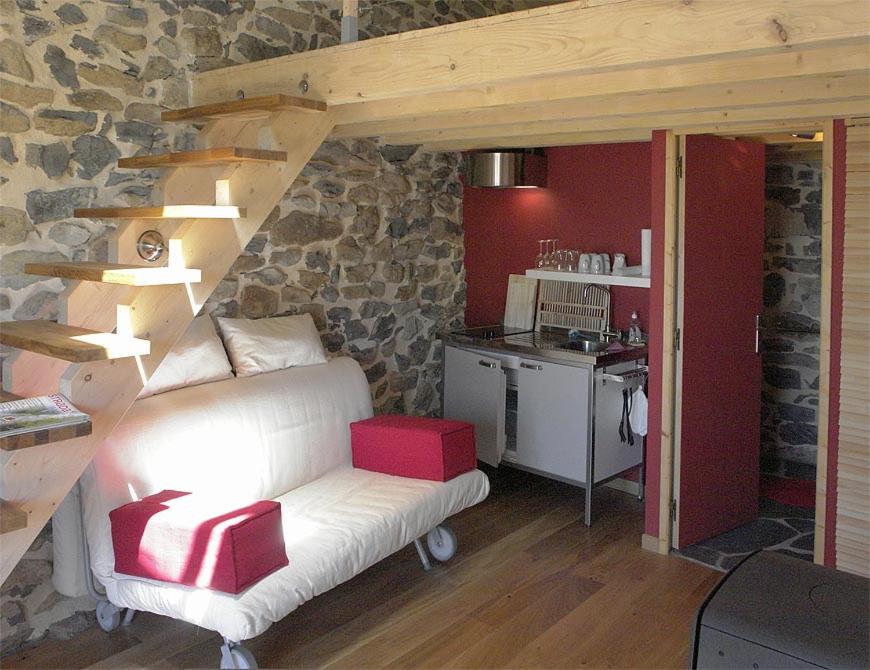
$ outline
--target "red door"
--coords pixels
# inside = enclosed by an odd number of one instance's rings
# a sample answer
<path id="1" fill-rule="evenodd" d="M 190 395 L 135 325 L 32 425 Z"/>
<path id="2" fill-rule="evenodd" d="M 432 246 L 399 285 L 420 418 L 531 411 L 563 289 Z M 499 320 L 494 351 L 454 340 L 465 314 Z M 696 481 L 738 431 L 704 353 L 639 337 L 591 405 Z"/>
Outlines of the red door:
<path id="1" fill-rule="evenodd" d="M 688 136 L 683 159 L 685 211 L 683 224 L 683 315 L 681 331 L 681 404 L 677 496 L 677 548 L 687 546 L 756 519 L 758 511 L 761 389 L 762 383 L 761 360 L 755 349 L 756 317 L 762 310 L 764 219 L 764 145 L 724 139 L 713 136 Z"/>

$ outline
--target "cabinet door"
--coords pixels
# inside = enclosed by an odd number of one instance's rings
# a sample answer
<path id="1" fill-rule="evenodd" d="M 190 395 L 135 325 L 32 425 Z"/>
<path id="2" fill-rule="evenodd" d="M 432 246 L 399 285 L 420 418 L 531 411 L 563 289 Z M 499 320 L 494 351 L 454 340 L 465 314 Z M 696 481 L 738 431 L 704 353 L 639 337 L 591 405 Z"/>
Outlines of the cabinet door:
<path id="1" fill-rule="evenodd" d="M 505 378 L 499 360 L 475 352 L 447 346 L 445 350 L 444 403 L 444 417 L 474 423 L 478 460 L 496 467 L 501 459 L 505 446 L 504 428 L 505 412 Z"/>
<path id="2" fill-rule="evenodd" d="M 517 462 L 538 471 L 582 483 L 586 480 L 586 453 L 589 412 L 589 369 L 529 360 L 522 360 L 519 369 L 518 388 Z"/>
<path id="3" fill-rule="evenodd" d="M 633 446 L 623 442 L 618 432 L 623 413 L 623 384 L 617 382 L 604 380 L 599 373 L 595 382 L 595 431 L 594 435 L 595 443 L 594 465 L 595 469 L 595 482 L 611 477 L 641 463 L 643 451 L 644 438 L 635 434 Z M 618 375 L 629 372 L 635 368 L 634 362 L 606 367 L 602 372 Z"/>

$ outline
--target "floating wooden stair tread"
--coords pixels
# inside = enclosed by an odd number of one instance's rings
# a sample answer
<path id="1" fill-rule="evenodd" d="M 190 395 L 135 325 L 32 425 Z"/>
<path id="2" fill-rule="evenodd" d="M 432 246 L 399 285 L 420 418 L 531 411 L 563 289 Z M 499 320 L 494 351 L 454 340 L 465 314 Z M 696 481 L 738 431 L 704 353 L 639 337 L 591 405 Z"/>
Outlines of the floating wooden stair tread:
<path id="1" fill-rule="evenodd" d="M 183 109 L 166 111 L 162 113 L 161 117 L 164 122 L 204 120 L 225 117 L 242 117 L 261 116 L 266 113 L 293 110 L 307 112 L 321 112 L 326 111 L 327 107 L 325 103 L 321 101 L 279 94 L 271 95 L 204 105 Z"/>
<path id="2" fill-rule="evenodd" d="M 81 218 L 108 218 L 131 219 L 231 219 L 246 218 L 246 209 L 233 206 L 187 205 L 168 205 L 166 206 L 139 207 L 93 208 L 78 208 L 74 210 L 74 216 Z"/>
<path id="3" fill-rule="evenodd" d="M 30 274 L 76 280 L 136 286 L 150 286 L 200 283 L 201 279 L 201 270 L 193 269 L 84 262 L 64 262 L 62 263 L 30 263 L 25 265 L 25 272 Z"/>
<path id="4" fill-rule="evenodd" d="M 17 530 L 23 529 L 27 526 L 28 516 L 26 512 L 15 504 L 5 500 L 0 499 L 0 535 Z"/>
<path id="5" fill-rule="evenodd" d="M 150 344 L 147 340 L 94 331 L 44 320 L 30 320 L 28 321 L 11 321 L 0 324 L 0 343 L 16 348 L 22 349 L 76 363 L 123 358 L 150 354 Z"/>
<path id="6" fill-rule="evenodd" d="M 0 436 L 0 449 L 7 451 L 13 451 L 51 443 L 60 442 L 74 438 L 86 436 L 92 434 L 92 424 L 89 420 L 77 424 L 41 429 L 9 436 Z M 0 402 L 6 402 L 21 399 L 20 396 L 4 391 L 0 391 Z"/>
<path id="7" fill-rule="evenodd" d="M 240 162 L 287 162 L 287 152 L 236 147 L 221 147 L 208 149 L 124 158 L 118 161 L 118 167 L 136 169 L 186 166 L 191 167 Z"/>

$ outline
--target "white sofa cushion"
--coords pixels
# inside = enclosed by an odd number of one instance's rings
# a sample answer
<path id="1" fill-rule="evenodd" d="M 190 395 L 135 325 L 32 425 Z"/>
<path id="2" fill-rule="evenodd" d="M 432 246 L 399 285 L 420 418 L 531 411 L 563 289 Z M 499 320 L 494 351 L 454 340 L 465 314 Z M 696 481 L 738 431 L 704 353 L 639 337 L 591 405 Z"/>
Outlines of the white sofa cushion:
<path id="1" fill-rule="evenodd" d="M 202 315 L 194 319 L 188 329 L 165 357 L 140 393 L 138 397 L 143 398 L 176 389 L 225 379 L 233 376 L 232 369 L 222 342 L 215 329 L 213 321 L 209 315 Z"/>
<path id="2" fill-rule="evenodd" d="M 237 376 L 244 377 L 287 368 L 325 363 L 326 358 L 318 332 L 310 313 L 296 316 L 275 317 L 252 320 L 219 317 L 218 321 L 226 348 Z"/>

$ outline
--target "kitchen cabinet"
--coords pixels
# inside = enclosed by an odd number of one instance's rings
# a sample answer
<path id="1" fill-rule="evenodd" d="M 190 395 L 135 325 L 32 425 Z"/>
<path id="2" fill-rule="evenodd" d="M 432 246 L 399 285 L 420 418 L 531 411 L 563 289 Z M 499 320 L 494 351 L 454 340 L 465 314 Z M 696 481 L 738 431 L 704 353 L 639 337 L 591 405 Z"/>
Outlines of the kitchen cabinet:
<path id="1" fill-rule="evenodd" d="M 587 431 L 590 409 L 589 369 L 528 359 L 521 359 L 517 376 L 517 426 L 516 449 L 514 462 L 540 472 L 579 482 L 586 482 L 586 463 Z"/>
<path id="2" fill-rule="evenodd" d="M 445 383 L 444 416 L 468 422 L 474 424 L 478 460 L 493 466 L 498 466 L 505 449 L 505 376 L 502 370 L 500 359 L 477 352 L 447 346 L 445 353 Z M 448 382 L 450 391 L 446 392 Z"/>
<path id="3" fill-rule="evenodd" d="M 479 460 L 493 466 L 504 464 L 584 487 L 586 500 L 586 524 L 591 525 L 592 487 L 643 462 L 643 437 L 636 437 L 631 445 L 619 437 L 619 426 L 622 416 L 624 384 L 619 381 L 621 375 L 636 372 L 641 360 L 621 361 L 605 365 L 546 361 L 541 358 L 515 355 L 482 347 L 460 346 L 449 343 L 445 345 L 444 416 L 475 424 Z"/>

